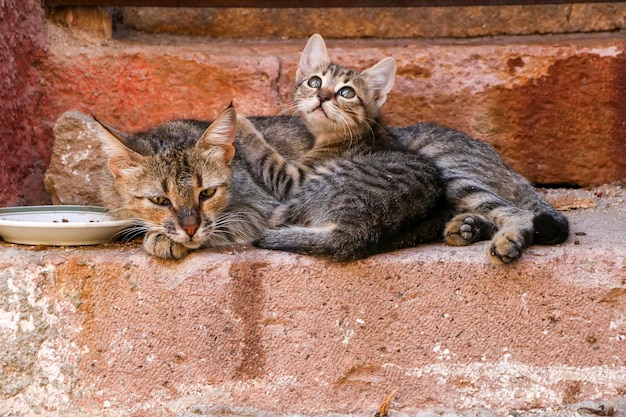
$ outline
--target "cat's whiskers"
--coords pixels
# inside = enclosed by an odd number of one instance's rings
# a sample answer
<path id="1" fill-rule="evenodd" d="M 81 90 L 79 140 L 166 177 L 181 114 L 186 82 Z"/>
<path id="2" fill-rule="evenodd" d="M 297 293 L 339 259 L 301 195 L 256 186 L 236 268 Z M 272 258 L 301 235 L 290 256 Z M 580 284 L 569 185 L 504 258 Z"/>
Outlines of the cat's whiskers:
<path id="1" fill-rule="evenodd" d="M 299 111 L 298 106 L 294 103 L 292 103 L 292 104 L 279 112 L 277 116 L 281 116 L 288 115 L 292 116 L 295 118 L 299 117 L 297 115 Z"/>
<path id="2" fill-rule="evenodd" d="M 142 224 L 136 224 L 128 228 L 121 230 L 114 234 L 112 238 L 120 238 L 124 241 L 130 241 L 146 233 L 146 231 Z"/>
<path id="3" fill-rule="evenodd" d="M 349 123 L 351 119 L 347 116 L 342 113 L 338 112 L 338 123 L 343 129 L 343 137 L 342 135 L 343 140 L 349 139 L 349 143 L 348 148 L 352 147 L 354 140 L 357 136 L 356 132 L 352 128 L 350 123 Z"/>
<path id="4" fill-rule="evenodd" d="M 376 139 L 376 135 L 374 130 L 373 127 L 375 126 L 382 127 L 382 125 L 375 119 L 369 119 L 368 117 L 367 122 L 367 126 L 369 130 L 371 133 L 371 137 L 372 143 L 374 143 Z"/>
<path id="5" fill-rule="evenodd" d="M 213 223 L 214 231 L 229 234 L 233 234 L 229 227 L 235 224 L 245 222 L 245 217 L 240 213 L 222 213 L 217 217 Z"/>

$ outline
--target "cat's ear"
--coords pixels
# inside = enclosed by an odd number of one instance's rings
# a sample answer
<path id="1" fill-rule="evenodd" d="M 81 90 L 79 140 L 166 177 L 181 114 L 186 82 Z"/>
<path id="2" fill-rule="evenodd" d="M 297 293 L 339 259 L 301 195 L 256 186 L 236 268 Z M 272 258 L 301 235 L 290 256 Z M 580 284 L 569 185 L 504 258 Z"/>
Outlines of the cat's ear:
<path id="1" fill-rule="evenodd" d="M 225 163 L 230 164 L 234 156 L 235 151 L 234 142 L 237 125 L 237 116 L 234 108 L 231 104 L 227 109 L 222 112 L 205 131 L 196 144 L 196 149 L 200 150 L 203 154 L 210 155 L 215 155 L 216 151 L 220 153 Z"/>
<path id="2" fill-rule="evenodd" d="M 301 55 L 298 69 L 296 75 L 296 84 L 300 84 L 304 78 L 308 77 L 311 73 L 327 68 L 330 64 L 330 60 L 324 40 L 320 34 L 314 34 L 309 39 Z"/>
<path id="3" fill-rule="evenodd" d="M 367 81 L 368 85 L 373 92 L 376 103 L 379 109 L 382 107 L 386 100 L 388 94 L 393 87 L 396 73 L 396 61 L 391 56 L 383 59 L 373 66 L 365 70 L 361 73 L 361 77 L 364 77 Z"/>
<path id="4" fill-rule="evenodd" d="M 126 171 L 138 168 L 144 164 L 145 157 L 130 149 L 126 145 L 129 136 L 118 130 L 113 129 L 96 120 L 95 119 L 96 134 L 107 157 L 108 165 L 111 172 L 116 179 L 122 176 Z"/>

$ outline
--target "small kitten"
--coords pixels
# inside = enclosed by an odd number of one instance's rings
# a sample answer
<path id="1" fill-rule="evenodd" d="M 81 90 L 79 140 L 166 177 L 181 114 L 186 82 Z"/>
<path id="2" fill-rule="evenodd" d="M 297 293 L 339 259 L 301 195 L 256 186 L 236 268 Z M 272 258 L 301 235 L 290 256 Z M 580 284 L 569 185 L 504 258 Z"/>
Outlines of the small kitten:
<path id="1" fill-rule="evenodd" d="M 493 147 L 457 131 L 428 123 L 421 123 L 412 126 L 392 128 L 390 132 L 401 146 L 433 161 L 444 182 L 446 200 L 455 215 L 445 227 L 444 240 L 447 244 L 457 246 L 491 239 L 487 252 L 489 260 L 495 264 L 507 264 L 518 259 L 530 244 L 557 244 L 567 240 L 569 233 L 569 223 L 566 217 L 551 206 L 524 177 L 507 167 Z M 393 83 L 393 79 L 383 88 L 380 82 L 374 82 L 369 92 L 367 83 L 355 86 L 350 78 L 354 73 L 347 69 L 331 64 L 323 38 L 315 33 L 309 40 L 302 55 L 296 78 L 296 91 L 294 98 L 298 112 L 306 125 L 316 137 L 315 148 L 307 157 L 325 154 L 332 155 L 333 147 L 348 144 L 343 139 L 350 139 L 353 146 L 359 147 L 357 138 L 368 128 L 381 129 L 375 119 Z M 278 155 L 266 152 L 268 168 L 256 173 L 275 196 L 282 200 L 303 183 L 306 173 L 307 158 L 304 161 L 304 168 L 284 163 Z M 356 87 L 364 105 L 347 105 Z M 331 96 L 346 103 L 342 111 L 332 105 Z M 337 82 L 335 90 L 322 88 L 330 80 Z M 391 65 L 388 58 L 372 68 Z M 297 143 L 301 138 L 292 135 L 292 142 Z M 284 213 L 286 209 L 282 207 L 277 213 Z M 278 229 L 269 233 L 276 236 Z M 377 73 L 371 69 L 363 72 Z M 314 158 L 308 161 L 314 163 Z"/>
<path id="2" fill-rule="evenodd" d="M 171 121 L 144 132 L 128 135 L 100 124 L 98 135 L 106 155 L 111 176 L 103 179 L 100 191 L 109 211 L 119 218 L 136 220 L 141 230 L 146 232 L 143 245 L 147 252 L 161 258 L 183 258 L 192 249 L 251 243 L 266 226 L 267 220 L 279 203 L 252 180 L 241 157 L 236 154 L 234 145 L 237 115 L 231 105 L 213 123 L 185 120 Z M 299 135 L 306 137 L 306 131 L 299 131 Z"/>
<path id="3" fill-rule="evenodd" d="M 382 252 L 440 239 L 448 216 L 443 207 L 443 189 L 436 169 L 427 159 L 402 147 L 377 118 L 394 81 L 396 67 L 394 58 L 387 58 L 360 73 L 330 63 L 321 37 L 317 35 L 310 39 L 302 54 L 297 74 L 296 108 L 315 139 L 313 147 L 297 161 L 288 161 L 264 140 L 263 134 L 241 118 L 243 153 L 253 173 L 273 196 L 285 203 L 275 211 L 269 224 L 275 228 L 266 230 L 254 244 L 263 248 L 324 256 L 335 261 L 358 259 Z"/>

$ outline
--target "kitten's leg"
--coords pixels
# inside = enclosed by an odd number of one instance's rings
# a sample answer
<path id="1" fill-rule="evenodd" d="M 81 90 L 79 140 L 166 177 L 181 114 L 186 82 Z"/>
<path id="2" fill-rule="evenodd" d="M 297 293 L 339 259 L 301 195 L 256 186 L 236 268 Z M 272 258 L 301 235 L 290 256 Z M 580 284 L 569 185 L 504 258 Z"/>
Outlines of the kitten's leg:
<path id="1" fill-rule="evenodd" d="M 148 231 L 144 238 L 143 245 L 144 249 L 149 253 L 160 258 L 169 259 L 179 259 L 183 258 L 188 254 L 189 250 L 188 248 L 181 244 L 173 241 L 164 234 L 157 232 L 152 232 Z"/>
<path id="2" fill-rule="evenodd" d="M 271 228 L 276 228 L 285 224 L 287 224 L 291 209 L 289 204 L 282 204 L 275 209 L 272 214 L 268 222 L 268 226 Z"/>
<path id="3" fill-rule="evenodd" d="M 289 162 L 270 145 L 266 142 L 262 133 L 257 130 L 248 119 L 242 116 L 238 116 L 237 126 L 239 139 L 236 144 L 237 148 L 243 150 L 243 154 L 251 169 L 251 174 L 259 180 L 267 191 L 280 201 L 284 201 L 289 198 L 292 192 L 301 185 L 305 175 L 304 167 L 300 164 L 293 162 Z"/>
<path id="4" fill-rule="evenodd" d="M 471 213 L 463 213 L 456 216 L 446 224 L 444 235 L 444 242 L 449 245 L 454 246 L 462 246 L 469 245 L 475 242 L 485 240 L 491 239 L 495 230 L 495 225 L 482 215 Z"/>
<path id="5" fill-rule="evenodd" d="M 261 248 L 310 255 L 322 256 L 338 262 L 359 259 L 371 255 L 364 243 L 368 239 L 361 239 L 342 232 L 333 223 L 326 226 L 308 227 L 291 225 L 286 227 L 275 229 L 267 229 L 260 238 L 255 241 L 254 245 Z"/>
<path id="6" fill-rule="evenodd" d="M 533 211 L 520 208 L 492 191 L 484 184 L 471 178 L 461 177 L 448 182 L 446 191 L 448 201 L 455 205 L 456 209 L 462 212 L 469 212 L 484 216 L 497 230 L 488 247 L 487 254 L 491 262 L 497 264 L 507 264 L 519 259 L 525 247 L 529 246 L 532 242 L 534 232 L 533 219 L 535 215 Z"/>
<path id="7" fill-rule="evenodd" d="M 518 259 L 522 254 L 523 250 L 533 242 L 533 234 L 534 230 L 533 223 L 534 213 L 530 211 L 517 208 L 513 206 L 495 208 L 485 215 L 498 226 L 498 230 L 493 237 L 488 248 L 487 254 L 492 263 L 499 264 L 508 264 Z"/>

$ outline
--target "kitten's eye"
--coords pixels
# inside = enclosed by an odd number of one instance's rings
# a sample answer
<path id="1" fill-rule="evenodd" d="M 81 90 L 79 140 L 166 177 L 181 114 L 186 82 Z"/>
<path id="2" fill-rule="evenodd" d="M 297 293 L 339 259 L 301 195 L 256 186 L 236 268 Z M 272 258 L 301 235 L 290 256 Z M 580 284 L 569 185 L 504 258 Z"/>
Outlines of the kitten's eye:
<path id="1" fill-rule="evenodd" d="M 310 78 L 307 83 L 309 87 L 317 89 L 321 88 L 322 82 L 321 78 L 316 76 L 314 76 Z"/>
<path id="2" fill-rule="evenodd" d="M 355 90 L 351 87 L 349 87 L 345 86 L 347 87 L 342 87 L 338 92 L 338 94 L 342 97 L 347 99 L 354 98 L 356 95 Z"/>
<path id="3" fill-rule="evenodd" d="M 201 202 L 210 199 L 216 192 L 216 187 L 212 187 L 201 191 L 199 194 L 199 199 Z"/>
<path id="4" fill-rule="evenodd" d="M 148 200 L 154 204 L 162 206 L 166 206 L 170 205 L 170 200 L 164 197 L 160 196 L 156 196 L 152 197 L 148 197 Z"/>

